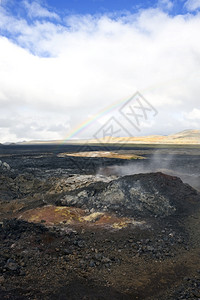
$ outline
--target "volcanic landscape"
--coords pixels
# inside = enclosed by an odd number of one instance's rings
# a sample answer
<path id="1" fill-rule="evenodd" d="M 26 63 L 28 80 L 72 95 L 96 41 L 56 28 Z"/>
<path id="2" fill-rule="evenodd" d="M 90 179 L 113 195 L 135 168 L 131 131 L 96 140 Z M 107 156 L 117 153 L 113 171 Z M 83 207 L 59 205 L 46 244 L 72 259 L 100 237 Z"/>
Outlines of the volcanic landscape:
<path id="1" fill-rule="evenodd" d="M 200 146 L 185 145 L 128 145 L 123 147 L 94 145 L 87 147 L 80 145 L 49 145 L 0 145 L 0 299 L 137 299 L 200 299 Z"/>

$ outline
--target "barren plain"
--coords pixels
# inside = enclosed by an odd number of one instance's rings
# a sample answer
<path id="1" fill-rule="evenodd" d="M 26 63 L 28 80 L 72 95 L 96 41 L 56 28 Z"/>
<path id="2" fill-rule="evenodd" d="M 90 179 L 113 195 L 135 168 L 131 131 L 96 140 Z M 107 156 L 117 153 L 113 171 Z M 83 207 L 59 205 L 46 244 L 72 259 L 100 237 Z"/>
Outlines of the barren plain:
<path id="1" fill-rule="evenodd" d="M 91 144 L 88 149 L 83 149 L 81 145 L 52 145 L 0 145 L 0 236 L 1 240 L 0 263 L 0 299 L 166 299 L 200 299 L 200 225 L 200 149 L 199 145 L 174 147 L 165 145 L 130 145 L 119 148 L 108 145 L 106 149 Z"/>

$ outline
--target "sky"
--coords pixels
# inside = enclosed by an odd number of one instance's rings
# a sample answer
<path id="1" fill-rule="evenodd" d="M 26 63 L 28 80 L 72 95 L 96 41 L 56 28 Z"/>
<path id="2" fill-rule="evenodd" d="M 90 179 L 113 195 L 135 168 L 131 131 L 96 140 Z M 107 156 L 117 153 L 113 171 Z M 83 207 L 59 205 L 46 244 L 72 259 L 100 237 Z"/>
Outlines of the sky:
<path id="1" fill-rule="evenodd" d="M 74 0 L 68 1 L 44 0 L 0 0 L 0 143 L 28 140 L 62 140 L 82 138 L 95 138 L 108 124 L 111 129 L 116 125 L 124 129 L 123 134 L 132 136 L 161 134 L 165 135 L 188 129 L 200 129 L 200 33 L 200 0 L 175 1 L 163 0 L 154 1 L 106 0 Z M 141 99 L 132 98 L 133 107 L 138 116 L 132 123 L 124 114 L 124 105 L 129 107 L 129 99 L 139 91 Z M 146 108 L 146 114 L 138 107 L 142 100 Z"/>

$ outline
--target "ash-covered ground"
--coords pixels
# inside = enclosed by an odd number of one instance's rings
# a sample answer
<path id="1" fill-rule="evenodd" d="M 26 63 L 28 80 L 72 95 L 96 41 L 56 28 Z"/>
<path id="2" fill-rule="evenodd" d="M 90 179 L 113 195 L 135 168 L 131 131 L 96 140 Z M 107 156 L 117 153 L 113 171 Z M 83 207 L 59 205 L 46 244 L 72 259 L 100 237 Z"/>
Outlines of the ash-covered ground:
<path id="1" fill-rule="evenodd" d="M 65 155 L 84 151 L 82 146 L 64 146 L 52 145 L 36 146 L 0 145 L 0 152 L 0 250 L 0 299 L 7 299 L 200 299 L 200 152 L 200 147 L 168 147 L 136 146 L 119 149 L 111 146 L 106 151 L 117 152 L 121 158 L 101 157 L 81 157 Z M 86 151 L 103 151 L 101 146 L 90 146 Z M 122 159 L 123 155 L 129 155 L 129 159 Z"/>

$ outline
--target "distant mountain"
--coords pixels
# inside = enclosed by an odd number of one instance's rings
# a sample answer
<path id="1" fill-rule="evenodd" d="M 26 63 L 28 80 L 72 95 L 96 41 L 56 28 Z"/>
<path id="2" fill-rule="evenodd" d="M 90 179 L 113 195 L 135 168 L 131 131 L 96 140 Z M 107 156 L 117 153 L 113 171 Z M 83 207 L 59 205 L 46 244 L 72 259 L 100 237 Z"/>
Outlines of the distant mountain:
<path id="1" fill-rule="evenodd" d="M 89 140 L 81 139 L 79 140 L 77 139 L 73 140 L 39 140 L 25 141 L 16 143 L 16 145 L 29 145 L 46 144 L 84 144 Z"/>
<path id="2" fill-rule="evenodd" d="M 122 137 L 118 138 L 112 137 L 106 137 L 101 139 L 100 142 L 103 143 L 117 143 L 138 144 L 200 144 L 200 130 L 184 130 L 184 131 L 166 136 L 158 135 L 143 136 L 137 137 Z M 93 143 L 97 142 L 96 140 L 92 140 L 89 142 Z"/>
<path id="3" fill-rule="evenodd" d="M 185 138 L 190 139 L 200 139 L 200 130 L 195 130 L 189 129 L 191 130 L 185 130 L 175 134 L 169 135 L 169 138 L 180 139 L 184 138 L 185 140 Z"/>
<path id="4" fill-rule="evenodd" d="M 125 143 L 130 144 L 200 144 L 200 130 L 196 130 L 190 129 L 191 130 L 186 130 L 173 134 L 167 136 L 159 135 L 154 135 L 135 137 L 121 137 L 119 138 L 107 136 L 98 140 L 94 139 L 90 140 L 83 139 L 85 140 L 60 140 L 38 141 L 40 140 L 30 141 L 28 142 L 26 141 L 15 144 L 21 145 L 42 144 L 85 144 L 87 143 L 94 144 L 98 143 L 107 144 Z"/>
<path id="5" fill-rule="evenodd" d="M 6 142 L 2 145 L 16 145 L 16 143 L 12 142 Z"/>

